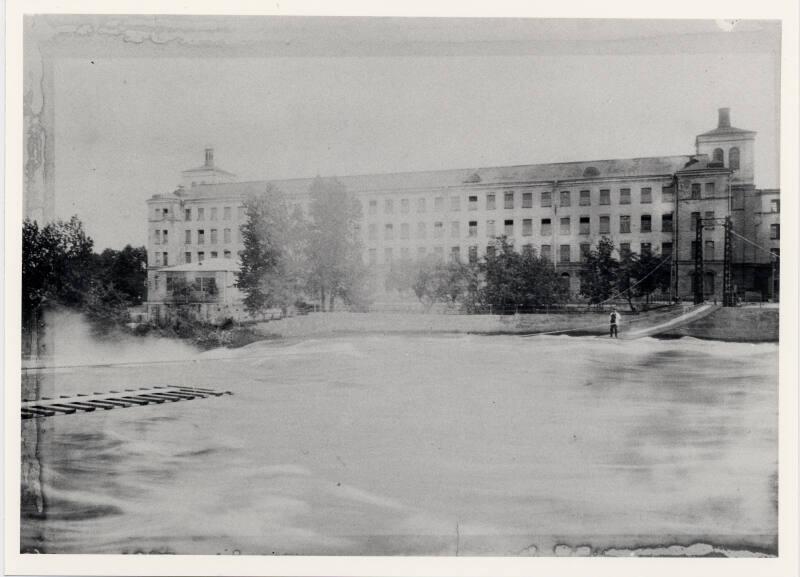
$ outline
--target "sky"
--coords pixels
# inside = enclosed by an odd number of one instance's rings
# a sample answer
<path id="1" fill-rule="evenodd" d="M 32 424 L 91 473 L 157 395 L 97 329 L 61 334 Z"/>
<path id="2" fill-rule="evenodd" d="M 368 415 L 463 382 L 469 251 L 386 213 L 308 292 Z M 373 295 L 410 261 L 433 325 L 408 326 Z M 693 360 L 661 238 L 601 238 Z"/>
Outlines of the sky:
<path id="1" fill-rule="evenodd" d="M 717 108 L 730 106 L 732 125 L 756 131 L 756 186 L 778 187 L 779 71 L 776 55 L 744 33 L 732 50 L 719 50 L 719 35 L 736 35 L 713 22 L 661 25 L 646 21 L 638 27 L 561 27 L 537 23 L 545 40 L 531 40 L 524 23 L 503 31 L 486 25 L 486 36 L 477 38 L 482 21 L 454 22 L 438 45 L 424 40 L 436 33 L 410 20 L 390 26 L 399 50 L 378 42 L 370 26 L 347 28 L 348 42 L 363 35 L 357 50 L 326 50 L 340 38 L 331 32 L 319 50 L 260 52 L 256 58 L 237 54 L 130 57 L 104 53 L 58 59 L 55 70 L 55 150 L 56 216 L 79 215 L 99 250 L 147 242 L 146 198 L 175 190 L 182 170 L 202 165 L 204 147 L 214 146 L 217 165 L 244 180 L 256 180 L 523 164 L 694 153 L 694 136 L 717 126 Z M 312 29 L 292 29 L 291 41 L 313 47 L 320 30 L 341 31 L 331 20 Z M 505 33 L 518 40 L 497 50 L 492 42 Z"/>

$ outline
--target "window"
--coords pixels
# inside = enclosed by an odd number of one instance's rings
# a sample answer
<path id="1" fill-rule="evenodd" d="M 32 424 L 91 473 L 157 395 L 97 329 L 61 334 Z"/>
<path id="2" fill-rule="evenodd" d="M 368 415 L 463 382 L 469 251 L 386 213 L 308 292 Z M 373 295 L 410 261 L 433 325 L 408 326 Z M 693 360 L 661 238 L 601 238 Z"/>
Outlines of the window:
<path id="1" fill-rule="evenodd" d="M 721 148 L 717 148 L 713 150 L 712 158 L 713 162 L 725 163 L 724 162 L 724 152 Z"/>
<path id="2" fill-rule="evenodd" d="M 216 251 L 211 251 L 210 256 L 210 258 L 214 259 L 218 258 L 218 252 Z"/>
<path id="3" fill-rule="evenodd" d="M 204 244 L 205 240 L 205 234 L 204 230 L 201 229 L 197 231 L 197 244 Z"/>
<path id="4" fill-rule="evenodd" d="M 476 246 L 470 246 L 468 250 L 468 258 L 470 263 L 477 263 L 478 259 L 478 247 Z"/>
<path id="5" fill-rule="evenodd" d="M 230 228 L 226 228 L 225 230 L 224 228 L 224 243 L 229 244 L 227 243 L 231 243 L 231 230 Z"/>
<path id="6" fill-rule="evenodd" d="M 373 240 L 373 241 L 377 239 L 377 225 L 373 223 L 368 225 L 368 240 Z"/>
<path id="7" fill-rule="evenodd" d="M 478 210 L 478 197 L 475 195 L 470 195 L 468 198 L 468 209 L 469 211 L 473 211 Z"/>
<path id="8" fill-rule="evenodd" d="M 394 239 L 394 235 L 393 224 L 389 223 L 390 224 L 385 224 L 384 231 L 384 240 L 386 240 L 390 241 Z"/>
<path id="9" fill-rule="evenodd" d="M 400 234 L 400 238 L 403 240 L 408 240 L 410 237 L 410 227 L 409 223 L 402 223 L 401 225 Z"/>
<path id="10" fill-rule="evenodd" d="M 732 170 L 740 170 L 740 152 L 738 147 L 732 147 L 729 151 L 729 168 Z"/>
<path id="11" fill-rule="evenodd" d="M 569 235 L 571 227 L 570 224 L 570 217 L 564 217 L 560 219 L 560 226 L 559 235 Z"/>
<path id="12" fill-rule="evenodd" d="M 620 188 L 620 198 L 619 203 L 622 205 L 631 203 L 631 188 Z"/>
<path id="13" fill-rule="evenodd" d="M 385 199 L 384 206 L 384 213 L 387 214 L 393 214 L 393 209 L 394 205 L 393 203 L 393 199 Z"/>
<path id="14" fill-rule="evenodd" d="M 674 191 L 675 190 L 673 186 L 669 185 L 670 186 L 662 186 L 662 202 L 667 203 L 674 203 L 675 200 Z"/>
<path id="15" fill-rule="evenodd" d="M 427 253 L 426 247 L 422 246 L 417 248 L 417 256 L 419 260 L 422 260 L 426 255 L 426 251 Z"/>
<path id="16" fill-rule="evenodd" d="M 549 191 L 543 191 L 541 194 L 541 202 L 540 200 L 541 207 L 551 207 L 552 205 L 552 201 L 551 192 Z"/>
<path id="17" fill-rule="evenodd" d="M 713 197 L 715 193 L 715 182 L 706 182 L 705 184 L 705 188 L 704 192 L 706 197 Z"/>
<path id="18" fill-rule="evenodd" d="M 468 236 L 471 237 L 477 237 L 478 233 L 478 225 L 477 221 L 470 221 L 468 225 Z"/>
<path id="19" fill-rule="evenodd" d="M 245 207 L 243 206 L 238 206 L 237 209 L 237 219 L 240 221 L 244 219 L 245 213 Z"/>
<path id="20" fill-rule="evenodd" d="M 619 250 L 620 256 L 625 256 L 629 255 L 631 251 L 630 244 L 631 243 L 620 243 Z"/>
<path id="21" fill-rule="evenodd" d="M 579 222 L 579 235 L 590 235 L 590 217 L 580 217 Z"/>
<path id="22" fill-rule="evenodd" d="M 452 221 L 451 224 L 451 238 L 459 238 L 460 236 L 460 222 L 458 221 Z"/>
<path id="23" fill-rule="evenodd" d="M 691 199 L 693 200 L 700 199 L 701 197 L 701 184 L 699 183 L 692 183 L 691 186 Z"/>
<path id="24" fill-rule="evenodd" d="M 713 230 L 715 227 L 715 222 L 712 220 L 709 221 L 704 223 L 704 228 L 707 229 Z M 704 215 L 705 220 L 706 219 L 714 219 L 715 217 L 715 212 L 713 211 L 706 211 Z"/>
<path id="25" fill-rule="evenodd" d="M 434 211 L 439 212 L 443 211 L 444 207 L 444 201 L 443 197 L 435 197 L 434 202 Z"/>
<path id="26" fill-rule="evenodd" d="M 561 263 L 569 263 L 571 260 L 571 253 L 570 249 L 571 249 L 570 245 L 566 244 L 560 245 L 559 254 L 559 259 Z"/>
<path id="27" fill-rule="evenodd" d="M 188 264 L 190 264 L 192 261 L 192 253 L 190 252 L 185 252 L 184 255 L 184 262 Z"/>
<path id="28" fill-rule="evenodd" d="M 495 245 L 488 245 L 486 249 L 486 258 L 489 259 L 494 258 L 496 254 L 496 249 Z"/>
<path id="29" fill-rule="evenodd" d="M 770 202 L 770 211 L 774 213 L 779 213 L 780 211 L 780 200 L 778 199 L 771 199 Z"/>
<path id="30" fill-rule="evenodd" d="M 600 193 L 599 200 L 599 204 L 602 205 L 610 205 L 610 189 L 602 189 L 598 192 Z"/>
<path id="31" fill-rule="evenodd" d="M 408 260 L 410 259 L 410 255 L 409 248 L 405 247 L 401 247 L 401 259 L 404 260 Z"/>
<path id="32" fill-rule="evenodd" d="M 231 251 L 229 250 L 225 250 L 223 254 L 224 258 L 226 259 L 230 259 L 231 257 Z"/>
<path id="33" fill-rule="evenodd" d="M 410 209 L 410 203 L 409 199 L 401 199 L 401 214 L 408 214 Z"/>
<path id="34" fill-rule="evenodd" d="M 591 194 L 590 190 L 580 190 L 579 206 L 591 206 Z"/>
<path id="35" fill-rule="evenodd" d="M 690 230 L 695 231 L 696 229 L 697 221 L 700 217 L 701 212 L 692 212 L 690 218 Z"/>
<path id="36" fill-rule="evenodd" d="M 532 236 L 532 219 L 523 219 L 522 224 L 522 236 Z"/>
<path id="37" fill-rule="evenodd" d="M 664 258 L 665 257 L 672 255 L 673 245 L 671 242 L 663 242 L 661 245 L 661 254 Z"/>
<path id="38" fill-rule="evenodd" d="M 369 264 L 374 265 L 377 263 L 377 250 L 373 248 L 372 248 L 368 250 L 368 260 Z"/>
<path id="39" fill-rule="evenodd" d="M 630 233 L 630 215 L 620 215 L 620 233 Z"/>
<path id="40" fill-rule="evenodd" d="M 698 257 L 703 255 L 697 255 L 698 247 L 702 246 L 698 244 L 698 242 L 693 240 L 692 242 L 691 240 L 691 258 L 694 259 Z"/>
<path id="41" fill-rule="evenodd" d="M 496 208 L 496 195 L 494 194 L 487 194 L 486 199 L 486 209 L 489 210 L 495 210 Z"/>
<path id="42" fill-rule="evenodd" d="M 514 209 L 514 191 L 506 191 L 504 194 L 504 209 Z"/>
<path id="43" fill-rule="evenodd" d="M 215 221 L 217 220 L 218 212 L 218 208 L 213 206 L 210 210 L 210 220 Z"/>
<path id="44" fill-rule="evenodd" d="M 393 260 L 393 249 L 390 247 L 388 247 L 384 249 L 384 262 L 387 263 L 391 263 Z"/>
<path id="45" fill-rule="evenodd" d="M 218 233 L 217 229 L 211 229 L 210 232 L 210 243 L 213 244 L 217 244 L 218 240 Z"/>
<path id="46" fill-rule="evenodd" d="M 201 221 L 205 220 L 205 209 L 201 207 L 197 209 L 197 221 Z"/>
<path id="47" fill-rule="evenodd" d="M 168 266 L 169 262 L 168 258 L 168 254 L 169 253 L 165 252 L 163 254 L 163 264 L 164 266 Z"/>
<path id="48" fill-rule="evenodd" d="M 652 188 L 648 187 L 643 187 L 640 191 L 640 204 L 648 204 L 652 203 Z"/>
<path id="49" fill-rule="evenodd" d="M 425 213 L 426 211 L 426 198 L 422 197 L 421 197 L 417 199 L 417 213 Z"/>
<path id="50" fill-rule="evenodd" d="M 419 222 L 417 225 L 417 231 L 416 235 L 418 239 L 425 239 L 427 235 L 426 225 L 427 224 L 423 222 Z"/>
<path id="51" fill-rule="evenodd" d="M 771 224 L 770 227 L 770 238 L 773 239 L 780 239 L 780 224 Z"/>
<path id="52" fill-rule="evenodd" d="M 198 255 L 198 262 L 203 262 L 205 259 L 205 253 L 202 251 L 201 251 L 197 253 Z"/>
<path id="53" fill-rule="evenodd" d="M 504 223 L 504 234 L 508 237 L 513 237 L 514 233 L 514 221 L 512 220 L 505 220 Z"/>
<path id="54" fill-rule="evenodd" d="M 486 223 L 486 233 L 487 237 L 493 237 L 496 235 L 495 222 L 494 220 L 488 220 Z"/>
<path id="55" fill-rule="evenodd" d="M 610 216 L 604 215 L 600 216 L 599 223 L 599 234 L 610 234 Z"/>
<path id="56" fill-rule="evenodd" d="M 185 215 L 184 218 L 185 221 L 191 221 L 192 219 L 192 212 L 190 208 L 186 208 L 184 212 Z"/>
<path id="57" fill-rule="evenodd" d="M 456 246 L 452 247 L 451 246 L 450 257 L 452 262 L 460 262 L 460 247 Z"/>
<path id="58" fill-rule="evenodd" d="M 647 214 L 642 214 L 640 221 L 640 232 L 652 232 L 652 220 L 651 215 Z"/>
<path id="59" fill-rule="evenodd" d="M 164 208 L 163 211 L 163 218 L 165 219 L 167 218 L 169 213 L 169 209 L 168 208 Z"/>
<path id="60" fill-rule="evenodd" d="M 443 259 L 444 255 L 444 248 L 440 246 L 436 246 L 438 247 L 434 247 L 434 254 L 436 258 L 440 260 Z"/>
<path id="61" fill-rule="evenodd" d="M 548 236 L 552 234 L 551 219 L 547 218 L 545 219 L 541 219 L 541 236 Z"/>
<path id="62" fill-rule="evenodd" d="M 524 256 L 529 257 L 533 255 L 533 248 L 532 244 L 528 243 L 527 243 L 522 246 L 522 253 Z"/>
<path id="63" fill-rule="evenodd" d="M 191 237 L 192 231 L 190 230 L 185 230 L 185 237 L 184 244 L 191 244 Z"/>
<path id="64" fill-rule="evenodd" d="M 662 214 L 661 219 L 661 232 L 673 232 L 673 215 L 671 212 L 666 214 Z"/>
<path id="65" fill-rule="evenodd" d="M 586 262 L 590 254 L 591 246 L 589 243 L 580 243 L 580 252 L 581 262 Z"/>
<path id="66" fill-rule="evenodd" d="M 543 244 L 541 247 L 541 258 L 549 260 L 552 260 L 552 249 L 551 245 L 547 244 Z"/>
<path id="67" fill-rule="evenodd" d="M 442 238 L 443 236 L 444 229 L 443 224 L 443 222 L 435 222 L 434 225 L 434 238 Z"/>
<path id="68" fill-rule="evenodd" d="M 640 246 L 640 254 L 643 255 L 651 255 L 652 253 L 652 247 L 651 243 L 641 243 Z"/>
<path id="69" fill-rule="evenodd" d="M 450 198 L 450 207 L 451 211 L 455 212 L 460 211 L 460 197 L 458 196 L 454 196 Z"/>
<path id="70" fill-rule="evenodd" d="M 522 208 L 532 208 L 533 204 L 533 192 L 522 192 Z"/>
<path id="71" fill-rule="evenodd" d="M 377 214 L 377 200 L 370 200 L 368 204 L 368 212 L 370 216 L 378 215 Z"/>
<path id="72" fill-rule="evenodd" d="M 230 220 L 231 218 L 231 208 L 232 207 L 228 206 L 223 208 L 223 220 Z"/>
<path id="73" fill-rule="evenodd" d="M 704 254 L 703 256 L 705 260 L 713 260 L 715 256 L 715 242 L 712 240 L 706 240 L 704 244 L 705 244 L 704 249 Z"/>
<path id="74" fill-rule="evenodd" d="M 570 191 L 561 191 L 560 196 L 560 206 L 563 207 L 569 207 L 571 204 L 571 195 Z"/>
<path id="75" fill-rule="evenodd" d="M 161 236 L 161 231 L 159 230 L 154 230 L 153 232 L 154 240 L 154 244 L 160 244 Z"/>

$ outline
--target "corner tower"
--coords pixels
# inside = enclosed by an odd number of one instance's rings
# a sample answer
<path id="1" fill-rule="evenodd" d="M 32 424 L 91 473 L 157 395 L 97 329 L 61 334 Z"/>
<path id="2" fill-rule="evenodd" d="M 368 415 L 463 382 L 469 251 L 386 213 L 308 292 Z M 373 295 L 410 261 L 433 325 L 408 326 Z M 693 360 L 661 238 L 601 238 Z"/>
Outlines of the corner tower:
<path id="1" fill-rule="evenodd" d="M 712 162 L 720 163 L 733 171 L 732 180 L 733 185 L 752 185 L 754 181 L 754 145 L 756 132 L 742 129 L 731 126 L 729 108 L 720 108 L 717 128 L 696 136 L 696 148 L 697 154 L 706 154 Z"/>

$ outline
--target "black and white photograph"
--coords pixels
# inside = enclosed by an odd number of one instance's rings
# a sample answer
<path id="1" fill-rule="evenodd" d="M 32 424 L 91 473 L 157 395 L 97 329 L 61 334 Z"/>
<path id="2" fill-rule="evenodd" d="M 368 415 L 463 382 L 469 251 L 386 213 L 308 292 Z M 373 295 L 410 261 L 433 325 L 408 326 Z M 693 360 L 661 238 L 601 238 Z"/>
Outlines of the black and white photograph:
<path id="1" fill-rule="evenodd" d="M 398 16 L 43 12 L 29 11 L 22 19 L 20 165 L 5 164 L 18 182 L 20 253 L 5 256 L 19 263 L 21 294 L 6 330 L 19 339 L 9 381 L 17 476 L 6 479 L 19 495 L 5 515 L 18 518 L 18 539 L 7 553 L 23 559 L 109 555 L 174 556 L 450 558 L 748 558 L 766 564 L 797 552 L 781 548 L 784 478 L 782 423 L 796 423 L 796 379 L 782 397 L 784 373 L 786 302 L 796 307 L 796 286 L 781 271 L 796 269 L 796 189 L 786 189 L 782 152 L 782 74 L 783 22 L 779 19 Z"/>

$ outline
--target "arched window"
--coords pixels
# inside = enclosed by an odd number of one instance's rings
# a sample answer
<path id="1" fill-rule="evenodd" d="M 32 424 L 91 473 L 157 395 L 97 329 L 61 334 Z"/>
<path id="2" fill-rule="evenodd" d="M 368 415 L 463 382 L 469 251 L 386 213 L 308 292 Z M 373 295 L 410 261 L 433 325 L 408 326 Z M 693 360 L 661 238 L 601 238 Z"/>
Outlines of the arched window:
<path id="1" fill-rule="evenodd" d="M 716 148 L 713 152 L 713 162 L 725 163 L 724 162 L 724 151 L 720 148 Z"/>
<path id="2" fill-rule="evenodd" d="M 729 152 L 729 168 L 733 170 L 739 170 L 740 166 L 740 152 L 738 147 L 732 147 Z"/>

